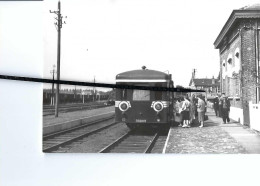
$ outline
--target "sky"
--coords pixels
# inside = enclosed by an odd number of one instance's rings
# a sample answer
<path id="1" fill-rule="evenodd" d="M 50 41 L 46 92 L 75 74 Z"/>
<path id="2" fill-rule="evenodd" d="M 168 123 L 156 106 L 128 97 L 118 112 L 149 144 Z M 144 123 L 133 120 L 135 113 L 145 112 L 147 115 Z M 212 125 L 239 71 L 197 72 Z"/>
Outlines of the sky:
<path id="1" fill-rule="evenodd" d="M 63 17 L 67 16 L 66 22 L 63 26 L 61 36 L 61 79 L 66 80 L 93 82 L 94 75 L 97 83 L 115 83 L 115 76 L 121 72 L 138 69 L 145 65 L 147 69 L 151 69 L 171 73 L 175 84 L 188 87 L 193 68 L 197 69 L 196 78 L 207 78 L 217 77 L 219 72 L 219 51 L 214 48 L 213 44 L 219 33 L 227 20 L 234 9 L 238 9 L 245 6 L 258 3 L 256 0 L 183 0 L 101 0 L 97 1 L 89 0 L 61 0 L 61 10 Z M 50 70 L 56 62 L 57 44 L 57 32 L 54 25 L 55 19 L 55 14 L 49 13 L 49 10 L 57 10 L 57 0 L 45 0 L 43 9 L 44 35 L 44 78 L 51 78 Z M 50 85 L 45 85 L 45 88 L 50 87 Z"/>

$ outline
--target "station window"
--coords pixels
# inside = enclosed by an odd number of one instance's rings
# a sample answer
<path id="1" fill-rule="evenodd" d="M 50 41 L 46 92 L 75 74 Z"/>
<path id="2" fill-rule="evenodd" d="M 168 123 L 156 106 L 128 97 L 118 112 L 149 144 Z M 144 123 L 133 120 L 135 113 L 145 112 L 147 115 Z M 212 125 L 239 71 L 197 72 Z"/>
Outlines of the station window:
<path id="1" fill-rule="evenodd" d="M 232 58 L 229 58 L 228 61 L 228 62 L 231 66 L 232 62 Z"/>
<path id="2" fill-rule="evenodd" d="M 225 61 L 222 65 L 223 67 L 223 71 L 227 71 L 226 65 Z"/>
<path id="3" fill-rule="evenodd" d="M 235 58 L 239 58 L 239 52 L 236 52 L 235 56 L 237 57 Z"/>
<path id="4" fill-rule="evenodd" d="M 236 49 L 234 53 L 235 54 L 234 57 L 235 55 L 234 59 L 235 65 L 234 64 L 235 70 L 236 71 L 234 72 L 239 73 L 239 71 L 241 67 L 240 68 L 241 63 L 240 58 L 240 48 L 239 47 L 237 48 Z"/>
<path id="5" fill-rule="evenodd" d="M 233 67 L 235 67 L 235 63 L 238 64 L 240 63 L 238 63 L 239 57 L 239 52 L 236 52 L 235 55 L 235 59 L 233 65 Z"/>
<path id="6" fill-rule="evenodd" d="M 162 100 L 162 91 L 155 91 L 155 100 Z"/>

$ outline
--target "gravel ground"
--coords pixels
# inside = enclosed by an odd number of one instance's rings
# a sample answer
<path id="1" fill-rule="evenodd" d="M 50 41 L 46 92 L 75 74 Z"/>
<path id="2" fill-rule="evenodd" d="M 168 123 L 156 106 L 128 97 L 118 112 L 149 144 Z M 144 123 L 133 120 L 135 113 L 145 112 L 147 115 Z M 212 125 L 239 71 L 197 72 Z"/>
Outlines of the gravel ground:
<path id="1" fill-rule="evenodd" d="M 128 132 L 129 130 L 126 125 L 122 123 L 119 123 L 114 126 L 97 133 L 83 139 L 81 144 L 73 145 L 73 147 L 66 152 L 73 153 L 96 153 L 98 152 L 106 146 L 113 142 L 114 141 L 121 136 Z"/>
<path id="2" fill-rule="evenodd" d="M 199 129 L 197 126 L 190 128 L 173 127 L 167 146 L 166 153 L 197 153 L 201 154 L 203 153 L 212 154 L 221 153 L 219 154 L 226 153 L 232 154 L 243 153 L 247 153 L 245 149 L 233 138 L 219 126 L 221 124 L 214 121 L 210 118 L 215 117 L 212 112 L 206 114 L 209 116 L 209 120 L 205 122 L 205 127 Z"/>
<path id="3" fill-rule="evenodd" d="M 43 119 L 43 126 L 52 125 L 52 124 L 61 123 L 67 121 L 78 119 L 91 116 L 98 115 L 104 113 L 112 112 L 115 110 L 113 105 L 112 107 L 107 107 L 90 110 L 77 111 L 65 113 L 59 113 L 59 117 L 57 118 L 56 119 L 54 115 L 44 116 Z"/>

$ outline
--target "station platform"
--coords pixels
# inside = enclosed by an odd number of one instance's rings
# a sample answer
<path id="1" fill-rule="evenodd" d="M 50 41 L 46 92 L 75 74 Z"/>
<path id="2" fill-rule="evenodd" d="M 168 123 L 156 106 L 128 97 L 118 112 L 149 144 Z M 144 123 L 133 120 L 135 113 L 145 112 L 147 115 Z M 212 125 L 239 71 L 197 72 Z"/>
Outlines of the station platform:
<path id="1" fill-rule="evenodd" d="M 165 153 L 176 153 L 199 154 L 256 154 L 260 153 L 260 136 L 258 132 L 254 131 L 249 128 L 238 123 L 232 120 L 229 124 L 222 124 L 222 118 L 216 116 L 210 108 L 206 114 L 209 118 L 204 124 L 204 128 L 199 128 L 197 123 L 190 128 L 171 127 L 168 137 L 167 142 L 165 149 Z"/>
<path id="2" fill-rule="evenodd" d="M 65 113 L 59 113 L 59 117 L 55 118 L 55 115 L 43 116 L 43 135 L 46 135 L 55 132 L 57 132 L 81 125 L 86 123 L 91 122 L 109 117 L 115 116 L 114 115 L 115 111 L 114 106 L 110 106 L 110 107 L 99 108 L 91 110 L 86 110 L 69 112 Z"/>
<path id="3" fill-rule="evenodd" d="M 43 116 L 43 126 L 55 125 L 55 124 L 69 121 L 74 120 L 81 118 L 89 117 L 101 114 L 107 113 L 114 112 L 114 106 L 110 106 L 110 107 L 99 108 L 91 110 L 83 110 L 70 112 L 64 113 L 59 113 L 59 117 L 55 118 L 55 116 L 53 115 Z"/>

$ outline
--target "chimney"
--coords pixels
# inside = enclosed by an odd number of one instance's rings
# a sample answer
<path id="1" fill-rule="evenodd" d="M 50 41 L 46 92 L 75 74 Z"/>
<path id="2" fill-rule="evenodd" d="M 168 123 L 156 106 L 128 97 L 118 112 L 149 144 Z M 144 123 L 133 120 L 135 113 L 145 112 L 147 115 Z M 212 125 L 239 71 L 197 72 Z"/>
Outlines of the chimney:
<path id="1" fill-rule="evenodd" d="M 192 69 L 192 79 L 195 79 L 196 69 Z"/>
<path id="2" fill-rule="evenodd" d="M 212 84 L 215 84 L 215 80 L 213 75 L 212 80 Z"/>

